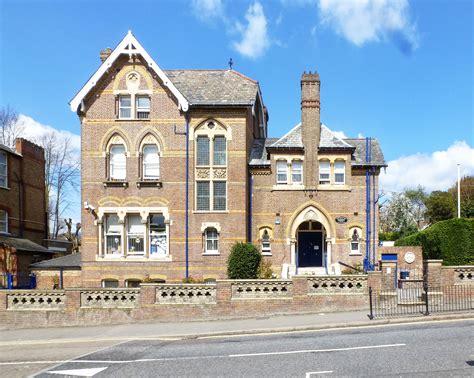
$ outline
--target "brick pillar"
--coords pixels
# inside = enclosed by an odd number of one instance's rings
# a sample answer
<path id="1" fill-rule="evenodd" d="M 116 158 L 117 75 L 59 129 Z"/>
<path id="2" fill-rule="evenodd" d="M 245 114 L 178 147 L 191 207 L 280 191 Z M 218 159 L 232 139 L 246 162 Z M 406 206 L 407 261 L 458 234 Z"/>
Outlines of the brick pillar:
<path id="1" fill-rule="evenodd" d="M 139 307 L 146 307 L 150 305 L 155 305 L 156 289 L 157 284 L 141 284 L 140 287 L 140 294 Z"/>
<path id="2" fill-rule="evenodd" d="M 370 287 L 374 290 L 377 291 L 381 290 L 382 286 L 382 272 L 380 271 L 371 271 L 373 272 L 368 272 L 368 282 L 367 282 L 369 289 Z"/>
<path id="3" fill-rule="evenodd" d="M 66 298 L 65 304 L 66 306 L 66 310 L 76 311 L 77 310 L 81 307 L 81 301 L 80 290 L 76 289 L 64 289 Z"/>
<path id="4" fill-rule="evenodd" d="M 395 281 L 396 276 L 397 272 L 396 270 L 397 264 L 395 261 L 382 261 L 381 264 L 381 273 L 382 277 L 381 282 L 381 289 L 384 290 L 393 290 L 395 287 L 396 282 Z"/>
<path id="5" fill-rule="evenodd" d="M 424 268 L 426 277 L 426 281 L 429 287 L 439 287 L 441 286 L 442 278 L 441 273 L 442 265 L 442 261 L 444 260 L 425 260 L 424 264 Z"/>

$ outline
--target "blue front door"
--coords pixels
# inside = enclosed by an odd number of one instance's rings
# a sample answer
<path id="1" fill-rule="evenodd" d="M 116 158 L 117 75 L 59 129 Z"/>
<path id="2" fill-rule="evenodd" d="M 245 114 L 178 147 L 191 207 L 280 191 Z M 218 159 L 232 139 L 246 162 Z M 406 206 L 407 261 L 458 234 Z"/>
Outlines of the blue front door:
<path id="1" fill-rule="evenodd" d="M 322 232 L 298 232 L 298 267 L 323 267 L 323 253 Z"/>

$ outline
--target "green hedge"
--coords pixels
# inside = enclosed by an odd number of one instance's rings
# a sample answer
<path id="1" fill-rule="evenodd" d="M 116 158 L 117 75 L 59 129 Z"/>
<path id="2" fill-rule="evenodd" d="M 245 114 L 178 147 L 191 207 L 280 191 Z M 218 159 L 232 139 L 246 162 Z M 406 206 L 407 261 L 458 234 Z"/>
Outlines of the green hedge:
<path id="1" fill-rule="evenodd" d="M 474 264 L 474 219 L 470 219 L 461 218 L 437 222 L 425 230 L 416 233 L 396 241 L 394 246 L 422 246 L 424 258 L 429 259 L 443 259 L 443 265 L 461 265 Z"/>
<path id="2" fill-rule="evenodd" d="M 262 257 L 260 252 L 253 244 L 240 242 L 233 245 L 227 263 L 227 274 L 229 279 L 257 279 L 260 264 Z"/>

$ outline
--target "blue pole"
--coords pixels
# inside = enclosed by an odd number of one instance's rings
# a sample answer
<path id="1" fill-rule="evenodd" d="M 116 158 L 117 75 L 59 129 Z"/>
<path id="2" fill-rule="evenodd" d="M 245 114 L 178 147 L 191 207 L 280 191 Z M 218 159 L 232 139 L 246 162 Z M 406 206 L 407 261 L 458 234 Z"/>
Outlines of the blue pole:
<path id="1" fill-rule="evenodd" d="M 376 261 L 376 239 L 377 235 L 376 228 L 376 207 L 377 203 L 376 196 L 376 191 L 375 168 L 373 168 L 372 172 L 373 176 L 372 177 L 373 197 L 373 226 L 372 231 L 373 229 L 373 243 L 372 256 L 373 254 L 372 262 L 372 266 L 374 266 Z"/>
<path id="2" fill-rule="evenodd" d="M 370 235 L 370 188 L 369 169 L 370 168 L 366 167 L 366 255 L 364 263 L 365 272 L 369 270 L 370 250 L 370 242 L 371 244 Z M 369 161 L 369 139 L 367 136 L 366 141 L 366 163 L 370 162 Z"/>
<path id="3" fill-rule="evenodd" d="M 189 218 L 189 124 L 188 113 L 185 113 L 186 127 L 186 172 L 185 205 L 185 262 L 186 266 L 185 269 L 186 279 L 190 278 L 189 277 Z"/>
<path id="4" fill-rule="evenodd" d="M 252 212 L 253 202 L 252 194 L 253 188 L 253 178 L 252 174 L 250 174 L 249 181 L 249 216 L 248 235 L 248 242 L 252 243 L 252 216 L 253 216 Z"/>

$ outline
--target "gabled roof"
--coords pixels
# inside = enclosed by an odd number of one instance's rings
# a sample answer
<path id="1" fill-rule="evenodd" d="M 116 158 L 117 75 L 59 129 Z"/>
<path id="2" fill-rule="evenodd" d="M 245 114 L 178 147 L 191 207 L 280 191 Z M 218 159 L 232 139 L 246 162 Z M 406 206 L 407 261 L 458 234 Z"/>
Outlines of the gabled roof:
<path id="1" fill-rule="evenodd" d="M 188 101 L 190 105 L 253 105 L 257 98 L 259 87 L 257 82 L 233 70 L 165 70 L 166 75 L 180 92 Z"/>
<path id="2" fill-rule="evenodd" d="M 48 260 L 46 260 L 36 263 L 30 265 L 31 268 L 36 269 L 55 269 L 59 268 L 72 269 L 81 269 L 81 253 L 76 253 Z"/>
<path id="3" fill-rule="evenodd" d="M 35 243 L 28 239 L 18 238 L 8 236 L 0 235 L 0 242 L 12 247 L 19 251 L 26 252 L 38 253 L 47 254 L 53 254 L 55 253 L 40 245 Z"/>
<path id="4" fill-rule="evenodd" d="M 332 149 L 354 149 L 354 147 L 335 135 L 329 128 L 322 124 L 321 126 L 321 130 L 319 148 Z"/>
<path id="5" fill-rule="evenodd" d="M 379 143 L 377 139 L 371 138 L 370 149 L 371 147 L 371 158 L 370 162 L 366 162 L 366 138 L 346 138 L 345 141 L 356 148 L 353 154 L 354 158 L 352 162 L 352 166 L 358 166 L 363 167 L 370 166 L 387 167 L 387 163 L 385 162 L 383 153 Z"/>
<path id="6" fill-rule="evenodd" d="M 7 152 L 11 154 L 13 154 L 20 157 L 23 156 L 20 154 L 15 150 L 3 144 L 0 144 L 0 150 Z"/>
<path id="7" fill-rule="evenodd" d="M 99 81 L 106 72 L 122 54 L 131 55 L 129 56 L 136 54 L 141 55 L 150 68 L 155 72 L 165 85 L 171 91 L 178 101 L 179 107 L 182 111 L 187 111 L 189 106 L 188 102 L 185 97 L 181 94 L 175 86 L 141 45 L 130 30 L 127 34 L 109 56 L 70 102 L 70 106 L 72 111 L 76 112 L 85 97 Z"/>
<path id="8" fill-rule="evenodd" d="M 286 134 L 275 142 L 270 145 L 269 148 L 304 148 L 302 141 L 301 132 L 301 122 L 294 127 Z"/>

